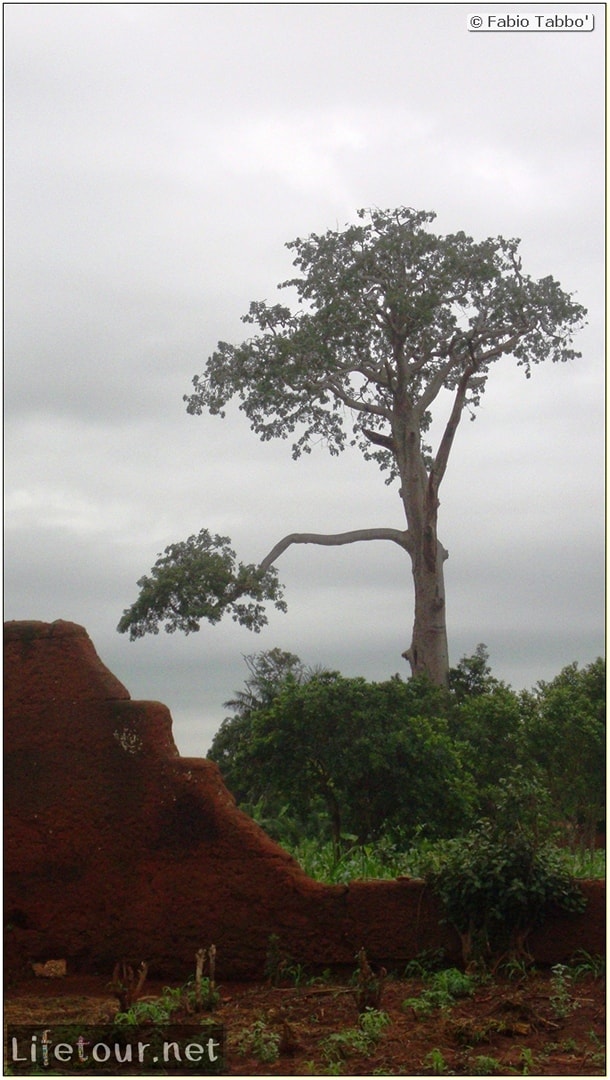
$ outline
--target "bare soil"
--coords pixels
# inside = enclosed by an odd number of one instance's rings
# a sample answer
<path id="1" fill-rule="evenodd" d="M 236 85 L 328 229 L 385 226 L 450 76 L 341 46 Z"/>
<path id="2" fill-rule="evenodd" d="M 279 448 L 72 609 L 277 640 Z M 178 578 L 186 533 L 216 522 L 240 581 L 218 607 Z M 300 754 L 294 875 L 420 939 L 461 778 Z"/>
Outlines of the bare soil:
<path id="1" fill-rule="evenodd" d="M 323 1075 L 542 1075 L 563 1076 L 606 1075 L 604 1058 L 605 1038 L 605 980 L 590 974 L 565 982 L 566 993 L 559 995 L 551 971 L 534 971 L 514 978 L 495 976 L 478 980 L 473 996 L 459 998 L 426 1014 L 403 1002 L 421 995 L 427 985 L 420 979 L 386 978 L 378 1007 L 390 1018 L 376 1040 L 358 1040 L 359 1016 L 354 988 L 341 976 L 312 984 L 272 987 L 267 984 L 221 983 L 219 1004 L 212 1017 L 224 1025 L 226 1037 L 225 1075 L 262 1076 Z M 5 1001 L 5 1022 L 15 1024 L 108 1023 L 118 1008 L 103 977 L 68 976 L 62 979 L 28 978 L 7 989 Z M 163 993 L 163 984 L 148 982 L 143 995 L 148 1001 Z M 192 1015 L 175 1018 L 193 1023 Z"/>

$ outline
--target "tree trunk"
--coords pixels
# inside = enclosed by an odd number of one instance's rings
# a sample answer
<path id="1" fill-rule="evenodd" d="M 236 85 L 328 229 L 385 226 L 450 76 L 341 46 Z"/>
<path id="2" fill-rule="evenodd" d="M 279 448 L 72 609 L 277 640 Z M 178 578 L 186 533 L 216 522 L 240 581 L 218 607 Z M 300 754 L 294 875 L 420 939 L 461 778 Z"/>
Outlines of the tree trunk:
<path id="1" fill-rule="evenodd" d="M 415 612 L 411 645 L 403 655 L 410 665 L 413 677 L 425 675 L 436 685 L 447 686 L 449 669 L 443 565 L 448 553 L 435 538 L 436 553 L 433 560 L 427 560 L 421 553 L 415 552 L 412 557 L 412 568 L 415 597 Z"/>
<path id="2" fill-rule="evenodd" d="M 428 473 L 422 452 L 419 427 L 411 422 L 402 429 L 396 425 L 397 443 L 403 447 L 397 458 L 400 468 L 402 484 L 400 494 L 407 519 L 409 540 L 408 551 L 411 558 L 415 600 L 414 624 L 411 645 L 403 655 L 410 665 L 413 677 L 425 675 L 436 685 L 448 686 L 449 669 L 443 565 L 449 554 L 437 539 L 438 487 L 442 475 L 433 464 Z"/>

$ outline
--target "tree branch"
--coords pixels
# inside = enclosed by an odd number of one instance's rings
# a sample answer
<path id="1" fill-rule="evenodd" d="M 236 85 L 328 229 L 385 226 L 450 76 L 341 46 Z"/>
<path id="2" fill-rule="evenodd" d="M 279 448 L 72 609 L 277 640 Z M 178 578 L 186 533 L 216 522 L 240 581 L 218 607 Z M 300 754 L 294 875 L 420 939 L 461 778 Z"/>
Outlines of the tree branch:
<path id="1" fill-rule="evenodd" d="M 457 428 L 461 418 L 469 382 L 476 369 L 474 365 L 470 365 L 463 374 L 458 384 L 451 412 L 430 472 L 429 485 L 433 487 L 435 496 L 445 473 L 451 448 Z"/>
<path id="2" fill-rule="evenodd" d="M 430 380 L 425 391 L 421 395 L 417 402 L 417 407 L 418 415 L 422 416 L 437 396 L 443 387 L 446 377 L 458 361 L 454 356 L 450 356 L 450 358 L 440 367 L 438 371 Z"/>
<path id="3" fill-rule="evenodd" d="M 396 450 L 396 444 L 394 438 L 372 430 L 368 428 L 362 427 L 362 432 L 370 442 L 383 447 L 395 454 Z"/>
<path id="4" fill-rule="evenodd" d="M 346 407 L 358 412 L 368 413 L 370 415 L 377 415 L 389 420 L 390 418 L 390 413 L 388 409 L 382 406 L 371 403 L 360 402 L 345 391 L 336 383 L 334 379 L 326 379 L 321 381 L 317 385 L 321 388 L 330 390 Z"/>
<path id="5" fill-rule="evenodd" d="M 340 546 L 363 541 L 380 540 L 388 540 L 394 542 L 409 553 L 411 549 L 411 539 L 407 530 L 403 531 L 390 528 L 371 528 L 335 534 L 294 533 L 288 535 L 278 542 L 260 564 L 259 568 L 262 572 L 268 570 L 289 547 L 295 544 L 310 544 L 326 546 Z"/>

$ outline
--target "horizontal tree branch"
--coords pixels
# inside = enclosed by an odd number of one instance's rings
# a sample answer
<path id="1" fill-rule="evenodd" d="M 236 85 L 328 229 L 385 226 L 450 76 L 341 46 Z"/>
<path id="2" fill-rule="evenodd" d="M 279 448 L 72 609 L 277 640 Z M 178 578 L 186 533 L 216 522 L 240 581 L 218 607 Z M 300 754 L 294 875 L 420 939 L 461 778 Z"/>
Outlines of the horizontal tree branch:
<path id="1" fill-rule="evenodd" d="M 389 528 L 372 528 L 368 529 L 356 530 L 336 534 L 294 533 L 288 535 L 278 542 L 260 564 L 260 570 L 267 571 L 289 547 L 295 544 L 310 544 L 326 546 L 341 546 L 359 542 L 377 540 L 388 540 L 394 542 L 408 552 L 411 550 L 411 541 L 408 531 Z"/>

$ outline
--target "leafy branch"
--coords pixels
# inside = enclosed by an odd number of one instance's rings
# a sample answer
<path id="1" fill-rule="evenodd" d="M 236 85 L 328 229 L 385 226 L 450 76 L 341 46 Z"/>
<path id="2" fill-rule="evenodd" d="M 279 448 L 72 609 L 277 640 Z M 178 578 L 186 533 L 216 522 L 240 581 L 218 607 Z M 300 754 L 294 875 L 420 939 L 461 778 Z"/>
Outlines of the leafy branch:
<path id="1" fill-rule="evenodd" d="M 134 640 L 148 633 L 158 634 L 160 625 L 165 620 L 164 631 L 171 633 L 178 629 L 187 634 L 199 631 L 202 619 L 216 625 L 228 610 L 235 621 L 257 633 L 268 623 L 264 603 L 271 600 L 279 611 L 285 612 L 287 608 L 274 564 L 283 552 L 295 544 L 338 546 L 369 540 L 391 540 L 408 551 L 410 543 L 408 531 L 388 528 L 372 528 L 336 534 L 292 533 L 280 540 L 259 565 L 238 563 L 228 537 L 211 535 L 206 528 L 182 542 L 169 545 L 158 558 L 150 573 L 137 581 L 141 594 L 131 607 L 125 609 L 117 628 L 121 634 L 129 631 L 130 639 Z"/>

